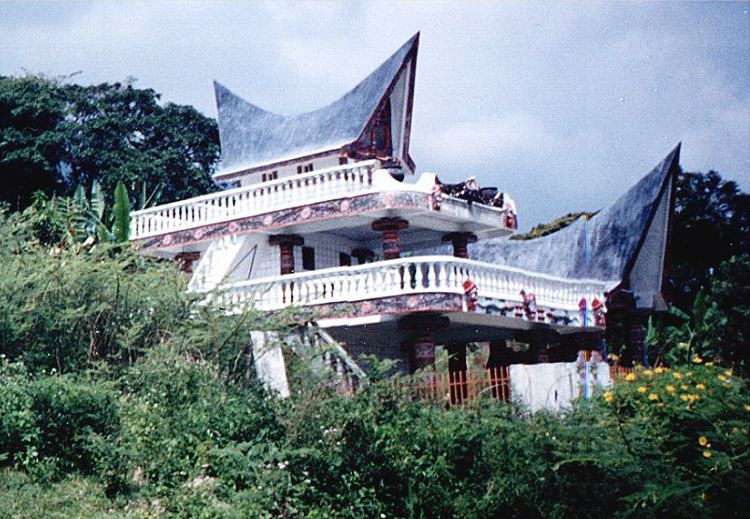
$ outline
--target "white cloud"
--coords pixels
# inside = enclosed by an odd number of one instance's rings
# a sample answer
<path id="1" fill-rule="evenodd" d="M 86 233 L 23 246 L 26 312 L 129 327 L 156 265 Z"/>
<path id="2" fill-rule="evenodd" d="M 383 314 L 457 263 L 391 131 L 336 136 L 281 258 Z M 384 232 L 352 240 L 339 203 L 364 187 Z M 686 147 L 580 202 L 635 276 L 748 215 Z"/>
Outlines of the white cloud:
<path id="1" fill-rule="evenodd" d="M 555 136 L 548 132 L 541 121 L 530 114 L 519 112 L 502 117 L 479 119 L 457 122 L 444 121 L 440 127 L 425 132 L 420 140 L 425 143 L 420 151 L 432 157 L 432 161 L 447 167 L 459 164 L 467 168 L 474 168 L 489 164 L 507 166 L 518 160 L 529 159 L 540 150 L 556 147 L 558 142 Z"/>
<path id="2" fill-rule="evenodd" d="M 521 203 L 522 221 L 530 224 L 572 210 L 605 206 L 657 163 L 679 141 L 683 141 L 683 167 L 694 170 L 716 169 L 748 188 L 750 127 L 750 21 L 747 3 L 608 3 L 310 2 L 86 2 L 59 4 L 0 1 L 0 74 L 21 74 L 24 69 L 56 75 L 84 70 L 75 80 L 87 83 L 138 78 L 138 85 L 162 92 L 165 99 L 192 105 L 212 116 L 215 112 L 211 79 L 217 79 L 248 100 L 272 111 L 288 113 L 314 109 L 332 101 L 356 84 L 417 30 L 422 30 L 412 132 L 412 153 L 419 169 L 432 169 L 451 182 L 474 173 L 486 184 L 500 184 Z"/>

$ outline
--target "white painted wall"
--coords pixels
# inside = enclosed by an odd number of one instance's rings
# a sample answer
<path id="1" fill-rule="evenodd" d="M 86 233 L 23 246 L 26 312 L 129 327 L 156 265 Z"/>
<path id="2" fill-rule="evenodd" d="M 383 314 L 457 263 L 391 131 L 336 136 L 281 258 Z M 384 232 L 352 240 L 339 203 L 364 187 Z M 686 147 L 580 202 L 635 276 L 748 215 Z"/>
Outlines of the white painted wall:
<path id="1" fill-rule="evenodd" d="M 513 400 L 523 405 L 533 412 L 541 410 L 560 411 L 570 407 L 573 400 L 579 397 L 583 392 L 582 372 L 579 368 L 579 362 L 569 363 L 549 363 L 529 365 L 519 364 L 509 366 L 511 393 Z M 611 385 L 609 365 L 605 362 L 588 362 L 589 371 L 588 375 L 589 387 L 589 394 L 595 394 L 597 390 Z"/>
<path id="2" fill-rule="evenodd" d="M 325 233 L 319 233 L 312 235 L 304 236 L 305 242 L 304 246 L 312 246 L 315 250 L 315 270 L 340 266 L 339 257 L 340 252 L 351 254 L 352 249 L 360 246 L 357 242 L 334 235 Z M 302 263 L 302 247 L 295 247 L 294 255 L 295 263 L 295 272 L 303 272 Z M 352 265 L 357 265 L 357 260 L 352 257 Z"/>
<path id="3" fill-rule="evenodd" d="M 279 337 L 277 333 L 258 331 L 250 331 L 251 337 L 254 367 L 255 367 L 257 377 L 268 391 L 282 398 L 286 398 L 290 395 L 290 391 L 283 354 Z"/>
<path id="4" fill-rule="evenodd" d="M 236 254 L 228 273 L 225 280 L 230 283 L 244 281 L 250 279 L 278 275 L 280 270 L 280 264 L 279 251 L 277 246 L 271 246 L 268 242 L 268 235 L 259 233 L 254 233 L 243 236 L 245 243 L 242 249 Z"/>
<path id="5" fill-rule="evenodd" d="M 281 167 L 271 167 L 265 170 L 254 172 L 240 178 L 240 186 L 245 186 L 262 183 L 263 174 L 269 174 L 273 171 L 277 171 L 279 179 L 292 176 L 297 175 L 297 166 L 302 165 L 313 164 L 313 171 L 321 170 L 339 165 L 339 154 L 321 157 L 313 160 L 300 159 L 299 161 L 295 161 L 293 164 Z"/>

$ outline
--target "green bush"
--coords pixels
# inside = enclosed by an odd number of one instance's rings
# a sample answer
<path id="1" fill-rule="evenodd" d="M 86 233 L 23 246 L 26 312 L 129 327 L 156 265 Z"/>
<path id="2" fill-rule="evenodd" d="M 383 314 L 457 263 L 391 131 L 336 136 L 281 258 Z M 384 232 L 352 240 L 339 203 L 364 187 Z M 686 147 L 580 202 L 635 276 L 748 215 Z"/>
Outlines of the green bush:
<path id="1" fill-rule="evenodd" d="M 639 370 L 629 375 L 602 397 L 607 411 L 612 415 L 619 434 L 611 439 L 624 445 L 634 481 L 639 483 L 635 492 L 622 498 L 631 506 L 648 508 L 655 517 L 666 514 L 683 517 L 708 514 L 715 517 L 739 517 L 750 503 L 745 490 L 750 479 L 750 447 L 748 443 L 748 424 L 750 417 L 750 401 L 746 380 L 733 375 L 729 369 L 702 365 L 702 359 L 696 356 L 694 365 L 671 369 L 661 368 Z"/>
<path id="2" fill-rule="evenodd" d="M 185 293 L 184 281 L 173 265 L 156 262 L 127 251 L 117 251 L 110 246 L 98 245 L 90 249 L 47 248 L 28 241 L 23 224 L 11 232 L 11 226 L 19 222 L 13 217 L 8 221 L 0 214 L 0 299 L 0 352 L 11 359 L 22 359 L 31 371 L 38 372 L 55 370 L 59 373 L 83 370 L 98 361 L 106 360 L 117 365 L 127 365 L 145 350 L 160 342 L 188 319 L 190 312 L 190 299 Z"/>
<path id="3" fill-rule="evenodd" d="M 233 443 L 251 440 L 259 441 L 272 433 L 275 427 L 271 405 L 258 389 L 246 388 L 227 382 L 213 364 L 172 347 L 165 346 L 151 351 L 145 358 L 130 369 L 124 383 L 121 401 L 121 431 L 117 446 L 125 454 L 131 471 L 142 470 L 145 480 L 157 487 L 174 487 L 207 472 L 209 459 L 214 451 Z"/>
<path id="4" fill-rule="evenodd" d="M 101 454 L 103 441 L 116 433 L 118 426 L 117 394 L 109 384 L 77 379 L 67 375 L 31 376 L 22 364 L 4 361 L 0 362 L 0 377 L 5 382 L 0 388 L 0 454 L 6 463 L 12 463 L 41 478 L 54 478 L 63 473 L 76 472 L 87 474 L 94 473 L 97 459 Z"/>
<path id="5" fill-rule="evenodd" d="M 7 221 L 0 224 L 0 294 L 7 302 L 0 310 L 0 448 L 0 516 L 10 502 L 13 516 L 53 515 L 57 508 L 71 516 L 96 517 L 108 506 L 122 516 L 213 517 L 445 517 L 468 518 L 513 517 L 738 517 L 750 507 L 749 398 L 747 380 L 694 355 L 708 349 L 689 348 L 692 365 L 636 371 L 590 401 L 580 401 L 564 414 L 530 413 L 516 407 L 482 401 L 467 409 L 432 406 L 394 390 L 394 384 L 375 375 L 352 397 L 339 396 L 324 380 L 311 373 L 305 355 L 287 355 L 294 396 L 279 402 L 256 385 L 250 361 L 247 332 L 257 329 L 284 330 L 299 319 L 289 314 L 262 315 L 251 311 L 227 317 L 220 308 L 199 304 L 184 292 L 184 280 L 172 265 L 108 247 L 57 249 L 35 243 L 24 224 L 11 231 Z M 93 494 L 75 504 L 66 485 Z M 701 328 L 701 341 L 709 341 L 716 329 Z M 374 373 L 385 369 L 373 362 Z"/>

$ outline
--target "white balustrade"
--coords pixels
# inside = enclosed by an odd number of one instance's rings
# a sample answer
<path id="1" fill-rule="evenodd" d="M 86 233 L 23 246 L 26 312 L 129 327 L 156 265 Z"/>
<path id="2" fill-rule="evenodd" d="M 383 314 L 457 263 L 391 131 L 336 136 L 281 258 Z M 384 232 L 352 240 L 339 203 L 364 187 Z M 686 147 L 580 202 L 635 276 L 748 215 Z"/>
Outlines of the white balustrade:
<path id="1" fill-rule="evenodd" d="M 267 182 L 219 192 L 132 212 L 131 217 L 131 239 L 140 239 L 161 234 L 250 216 L 284 208 L 293 207 L 385 189 L 394 190 L 403 189 L 405 185 L 390 179 L 385 171 L 379 176 L 373 175 L 379 162 L 370 160 L 275 180 Z"/>
<path id="2" fill-rule="evenodd" d="M 596 280 L 572 280 L 448 256 L 422 256 L 397 259 L 347 267 L 339 267 L 246 281 L 220 287 L 217 301 L 229 308 L 246 304 L 262 310 L 277 309 L 292 305 L 312 305 L 362 301 L 392 296 L 426 293 L 464 294 L 463 282 L 470 277 L 476 284 L 480 298 L 521 303 L 520 290 L 535 294 L 537 304 L 542 307 L 577 313 L 579 300 L 585 297 L 590 305 L 595 297 L 602 300 L 607 283 Z"/>

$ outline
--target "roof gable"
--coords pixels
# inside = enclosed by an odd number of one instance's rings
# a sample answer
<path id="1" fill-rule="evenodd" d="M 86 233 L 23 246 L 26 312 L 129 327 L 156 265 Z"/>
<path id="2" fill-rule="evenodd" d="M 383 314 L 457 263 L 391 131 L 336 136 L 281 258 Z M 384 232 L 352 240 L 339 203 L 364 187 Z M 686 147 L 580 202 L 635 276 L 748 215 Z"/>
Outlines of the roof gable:
<path id="1" fill-rule="evenodd" d="M 342 148 L 358 139 L 403 71 L 411 64 L 415 64 L 419 37 L 418 32 L 371 74 L 338 100 L 319 110 L 290 116 L 270 113 L 244 100 L 219 83 L 214 81 L 218 112 L 222 159 L 216 177 L 221 177 L 237 171 L 250 169 L 291 159 Z M 413 87 L 413 80 L 409 84 L 411 98 Z M 405 108 L 411 111 L 411 102 Z"/>
<path id="2" fill-rule="evenodd" d="M 663 250 L 659 251 L 655 243 L 663 247 L 666 241 L 667 223 L 671 209 L 671 184 L 678 170 L 680 145 L 678 145 L 665 159 L 620 198 L 587 221 L 581 217 L 566 228 L 552 234 L 527 241 L 498 239 L 478 243 L 472 247 L 472 258 L 566 278 L 603 280 L 612 283 L 612 287 L 628 280 L 636 263 L 644 260 L 643 254 L 658 255 L 662 261 L 650 278 L 661 280 L 663 265 Z M 656 293 L 661 287 L 649 287 Z M 649 246 L 643 247 L 650 235 Z"/>

